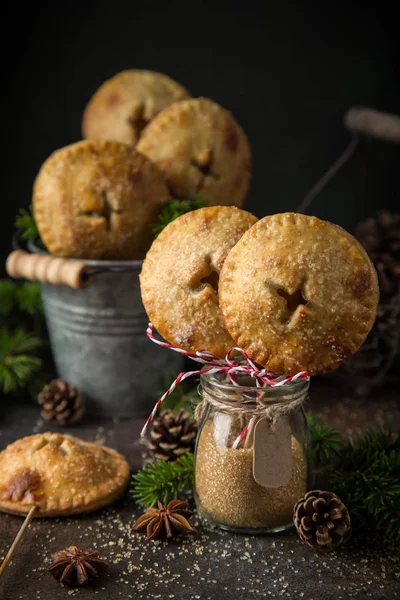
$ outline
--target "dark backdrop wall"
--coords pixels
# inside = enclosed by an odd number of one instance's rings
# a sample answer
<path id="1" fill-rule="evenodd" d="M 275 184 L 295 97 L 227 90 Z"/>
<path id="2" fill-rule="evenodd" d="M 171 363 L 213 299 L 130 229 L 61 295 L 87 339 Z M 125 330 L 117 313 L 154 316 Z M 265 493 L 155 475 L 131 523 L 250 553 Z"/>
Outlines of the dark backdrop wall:
<path id="1" fill-rule="evenodd" d="M 144 68 L 162 71 L 179 81 L 195 95 L 208 96 L 233 112 L 249 136 L 254 156 L 254 176 L 246 207 L 259 216 L 280 211 L 294 210 L 315 181 L 344 148 L 350 137 L 342 125 L 344 112 L 353 104 L 366 104 L 385 111 L 400 113 L 400 80 L 397 73 L 395 19 L 388 15 L 385 21 L 372 9 L 335 5 L 318 14 L 302 2 L 246 3 L 159 1 L 99 2 L 63 2 L 13 7 L 14 17 L 3 23 L 13 41 L 5 71 L 5 91 L 2 97 L 4 168 L 2 183 L 1 256 L 3 260 L 9 250 L 14 216 L 19 207 L 29 205 L 32 184 L 40 165 L 53 150 L 80 139 L 81 112 L 91 95 L 104 80 L 125 68 Z M 400 146 L 372 140 L 364 146 L 325 191 L 314 201 L 310 212 L 352 229 L 357 221 L 381 208 L 399 208 L 397 173 L 400 167 Z"/>

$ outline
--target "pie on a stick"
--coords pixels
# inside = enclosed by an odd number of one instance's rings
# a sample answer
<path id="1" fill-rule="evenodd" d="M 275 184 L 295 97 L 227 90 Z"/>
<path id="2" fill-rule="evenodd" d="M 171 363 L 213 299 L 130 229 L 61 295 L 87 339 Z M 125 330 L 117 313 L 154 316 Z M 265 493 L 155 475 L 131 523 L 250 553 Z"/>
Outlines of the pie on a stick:
<path id="1" fill-rule="evenodd" d="M 110 448 L 85 441 L 67 434 L 43 433 L 22 438 L 11 444 L 0 453 L 0 511 L 20 515 L 26 515 L 34 505 L 38 507 L 35 516 L 42 517 L 65 516 L 93 511 L 108 505 L 122 495 L 129 481 L 129 465 L 122 455 Z"/>
<path id="2" fill-rule="evenodd" d="M 219 307 L 218 298 L 218 277 L 224 261 L 229 251 L 241 237 L 258 219 L 254 215 L 235 207 L 216 206 L 202 208 L 183 215 L 169 224 L 154 241 L 145 259 L 140 276 L 140 283 L 143 302 L 148 316 L 161 335 L 169 342 L 188 351 L 207 350 L 220 357 L 224 357 L 230 348 L 236 345 L 225 327 Z"/>
<path id="3" fill-rule="evenodd" d="M 256 362 L 273 372 L 291 376 L 302 370 L 312 374 L 323 373 L 336 368 L 364 342 L 375 320 L 379 297 L 377 274 L 365 250 L 355 238 L 339 227 L 315 217 L 292 213 L 284 213 L 263 218 L 247 231 L 227 256 L 221 272 L 219 288 L 219 301 L 226 327 L 237 344 Z"/>

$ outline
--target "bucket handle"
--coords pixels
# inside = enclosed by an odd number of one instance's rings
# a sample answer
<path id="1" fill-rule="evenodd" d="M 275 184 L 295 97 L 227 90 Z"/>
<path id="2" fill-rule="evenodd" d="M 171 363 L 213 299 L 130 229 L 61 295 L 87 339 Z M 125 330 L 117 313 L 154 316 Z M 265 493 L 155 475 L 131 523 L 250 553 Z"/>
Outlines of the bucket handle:
<path id="1" fill-rule="evenodd" d="M 6 270 L 9 276 L 13 278 L 22 278 L 34 281 L 56 285 L 66 285 L 75 289 L 80 289 L 86 287 L 89 281 L 88 267 L 84 261 L 71 261 L 67 259 L 43 254 L 33 254 L 19 249 L 12 252 L 8 257 L 6 263 Z"/>
<path id="2" fill-rule="evenodd" d="M 366 107 L 358 106 L 354 106 L 347 111 L 344 120 L 345 126 L 353 132 L 360 133 L 379 139 L 396 143 L 400 143 L 400 116 L 383 112 Z"/>

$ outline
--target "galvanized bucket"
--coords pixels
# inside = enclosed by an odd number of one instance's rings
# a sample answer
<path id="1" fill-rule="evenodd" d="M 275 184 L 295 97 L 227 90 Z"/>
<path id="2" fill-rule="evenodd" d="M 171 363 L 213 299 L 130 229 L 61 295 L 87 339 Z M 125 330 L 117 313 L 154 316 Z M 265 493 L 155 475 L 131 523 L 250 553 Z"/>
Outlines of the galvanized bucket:
<path id="1" fill-rule="evenodd" d="M 69 266 L 84 264 L 84 272 L 89 284 L 81 289 L 74 289 L 66 285 L 56 285 L 46 282 L 46 268 L 38 267 L 32 277 L 28 268 L 11 269 L 11 254 L 7 266 L 10 275 L 40 281 L 47 325 L 53 356 L 59 377 L 76 385 L 86 395 L 88 412 L 100 415 L 119 417 L 142 417 L 147 416 L 165 382 L 166 373 L 175 374 L 182 370 L 183 360 L 178 354 L 161 348 L 149 341 L 146 336 L 147 318 L 141 299 L 138 277 L 143 261 L 108 261 L 86 260 L 82 263 L 69 259 L 56 259 L 38 250 L 35 257 L 19 250 L 22 265 L 38 260 L 39 266 L 43 256 L 52 263 L 58 261 Z"/>

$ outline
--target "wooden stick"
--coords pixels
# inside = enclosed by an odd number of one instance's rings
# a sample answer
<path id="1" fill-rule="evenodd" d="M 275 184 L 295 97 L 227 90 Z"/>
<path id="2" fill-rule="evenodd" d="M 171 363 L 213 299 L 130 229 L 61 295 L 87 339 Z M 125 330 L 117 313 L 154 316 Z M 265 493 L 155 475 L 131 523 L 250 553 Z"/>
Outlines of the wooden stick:
<path id="1" fill-rule="evenodd" d="M 33 506 L 27 515 L 8 552 L 3 562 L 0 567 L 0 577 L 2 576 L 6 568 L 8 563 L 11 559 L 26 529 L 30 524 L 37 510 L 37 506 Z"/>

